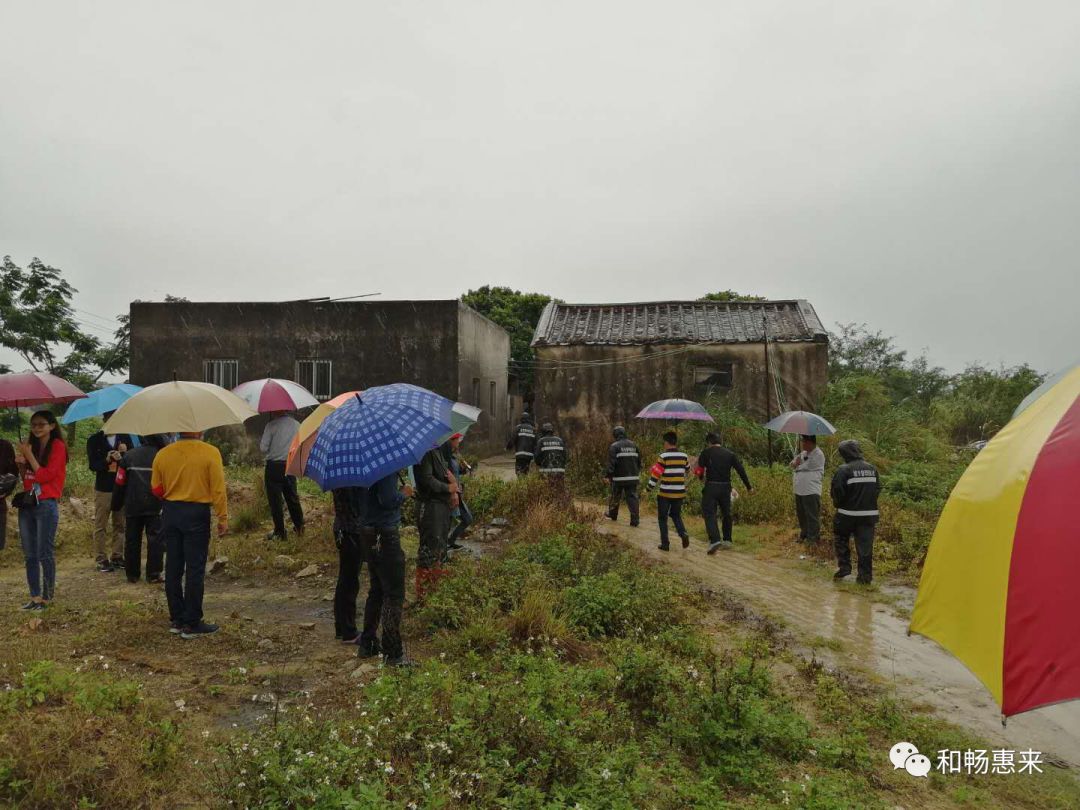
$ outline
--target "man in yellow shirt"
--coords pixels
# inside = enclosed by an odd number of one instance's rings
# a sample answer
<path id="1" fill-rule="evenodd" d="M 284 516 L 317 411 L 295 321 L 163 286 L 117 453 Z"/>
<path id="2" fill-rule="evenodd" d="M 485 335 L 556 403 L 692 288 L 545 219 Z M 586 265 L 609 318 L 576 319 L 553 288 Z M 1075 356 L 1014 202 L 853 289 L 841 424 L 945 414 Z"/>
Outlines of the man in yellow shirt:
<path id="1" fill-rule="evenodd" d="M 211 530 L 211 507 L 217 518 L 219 537 L 228 531 L 228 513 L 223 464 L 220 452 L 213 446 L 202 441 L 202 433 L 181 433 L 178 441 L 160 450 L 153 460 L 151 485 L 154 493 L 164 500 L 161 531 L 166 544 L 165 588 L 170 614 L 170 632 L 179 633 L 184 640 L 216 632 L 219 626 L 203 622 L 203 593 Z"/>

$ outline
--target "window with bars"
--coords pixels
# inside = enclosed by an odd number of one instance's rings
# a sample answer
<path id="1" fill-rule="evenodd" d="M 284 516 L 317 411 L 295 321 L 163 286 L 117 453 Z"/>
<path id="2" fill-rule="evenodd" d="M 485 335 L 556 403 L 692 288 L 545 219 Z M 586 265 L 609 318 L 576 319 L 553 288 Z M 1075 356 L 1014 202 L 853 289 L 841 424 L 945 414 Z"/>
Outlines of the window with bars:
<path id="1" fill-rule="evenodd" d="M 314 397 L 321 401 L 332 398 L 332 360 L 304 359 L 296 362 L 295 381 L 311 392 Z"/>
<path id="2" fill-rule="evenodd" d="M 217 385 L 229 390 L 235 388 L 239 383 L 238 360 L 232 359 L 206 359 L 203 363 L 205 382 Z"/>
<path id="3" fill-rule="evenodd" d="M 718 390 L 726 390 L 732 388 L 733 364 L 725 363 L 710 367 L 698 366 L 694 368 L 694 381 L 695 387 L 709 391 Z"/>

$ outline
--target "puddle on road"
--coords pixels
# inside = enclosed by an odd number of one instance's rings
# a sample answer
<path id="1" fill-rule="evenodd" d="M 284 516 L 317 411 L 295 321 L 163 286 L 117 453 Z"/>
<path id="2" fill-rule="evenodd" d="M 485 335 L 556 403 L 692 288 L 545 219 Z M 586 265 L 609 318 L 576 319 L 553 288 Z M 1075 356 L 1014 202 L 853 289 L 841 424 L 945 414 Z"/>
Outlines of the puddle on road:
<path id="1" fill-rule="evenodd" d="M 1019 750 L 1035 749 L 1080 769 L 1080 702 L 1060 704 L 1010 718 L 1003 730 L 998 708 L 985 688 L 960 662 L 928 639 L 907 635 L 907 621 L 896 616 L 888 606 L 807 576 L 790 561 L 779 559 L 763 561 L 750 554 L 732 550 L 708 557 L 700 541 L 687 550 L 658 551 L 655 525 L 632 529 L 628 525 L 600 525 L 601 531 L 616 531 L 644 552 L 707 585 L 721 586 L 741 596 L 757 609 L 778 616 L 809 639 L 817 636 L 839 640 L 844 645 L 838 657 L 880 675 L 908 699 L 933 706 L 941 717 L 972 730 L 998 746 Z M 914 596 L 908 588 L 889 588 L 889 594 L 908 604 Z"/>

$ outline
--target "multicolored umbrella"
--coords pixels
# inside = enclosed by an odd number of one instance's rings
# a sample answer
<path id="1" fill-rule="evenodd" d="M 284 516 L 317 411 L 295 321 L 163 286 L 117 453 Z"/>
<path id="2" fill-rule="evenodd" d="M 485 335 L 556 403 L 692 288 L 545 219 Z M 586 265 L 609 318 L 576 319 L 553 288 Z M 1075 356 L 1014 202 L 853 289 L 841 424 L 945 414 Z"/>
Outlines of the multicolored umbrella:
<path id="1" fill-rule="evenodd" d="M 450 429 L 453 402 L 423 388 L 401 383 L 368 389 L 344 404 L 327 417 L 319 431 L 304 473 L 325 491 L 346 486 L 371 486 L 383 477 L 420 461 L 436 440 Z"/>
<path id="2" fill-rule="evenodd" d="M 313 446 L 319 429 L 327 417 L 343 404 L 356 397 L 361 391 L 351 391 L 339 395 L 318 405 L 301 423 L 297 434 L 293 440 L 286 463 L 286 473 L 295 476 L 303 476 Z"/>
<path id="3" fill-rule="evenodd" d="M 456 434 L 466 435 L 468 431 L 478 420 L 482 410 L 474 406 L 458 402 L 453 405 L 451 415 L 451 426 L 449 431 L 436 441 L 440 445 Z"/>
<path id="4" fill-rule="evenodd" d="M 1049 376 L 1036 388 L 1023 399 L 1014 411 L 1011 418 L 1015 419 L 1019 415 L 1036 400 L 1052 388 L 1063 378 L 1069 373 L 1080 366 L 1080 362 L 1072 364 Z"/>
<path id="5" fill-rule="evenodd" d="M 787 411 L 765 423 L 764 427 L 775 432 L 805 435 L 833 435 L 836 431 L 835 427 L 822 417 L 810 412 L 802 411 Z"/>
<path id="6" fill-rule="evenodd" d="M 930 544 L 909 629 L 933 639 L 965 663 L 990 691 L 1007 717 L 1052 703 L 1080 698 L 1080 646 L 1076 639 L 1076 620 L 1080 615 L 1080 525 L 1076 513 L 1077 494 L 1080 490 L 1080 367 L 1067 373 L 1009 422 L 974 458 L 949 497 Z"/>
<path id="7" fill-rule="evenodd" d="M 214 384 L 188 381 L 172 381 L 146 387 L 126 401 L 102 427 L 107 435 L 125 433 L 144 436 L 155 434 L 178 432 L 201 432 L 214 427 L 241 423 L 258 414 L 249 405 L 231 392 Z"/>
<path id="8" fill-rule="evenodd" d="M 69 424 L 89 418 L 102 415 L 116 410 L 135 394 L 144 389 L 139 386 L 125 383 L 112 385 L 90 392 L 86 397 L 75 401 L 68 409 L 60 421 L 64 424 Z"/>
<path id="9" fill-rule="evenodd" d="M 294 411 L 318 405 L 318 400 L 304 387 L 292 381 L 273 378 L 267 378 L 242 383 L 231 391 L 246 402 L 259 413 L 265 413 L 279 411 Z"/>
<path id="10" fill-rule="evenodd" d="M 646 406 L 637 414 L 635 418 L 677 421 L 689 420 L 713 422 L 714 420 L 702 405 L 694 401 L 683 399 L 667 399 L 654 402 Z"/>

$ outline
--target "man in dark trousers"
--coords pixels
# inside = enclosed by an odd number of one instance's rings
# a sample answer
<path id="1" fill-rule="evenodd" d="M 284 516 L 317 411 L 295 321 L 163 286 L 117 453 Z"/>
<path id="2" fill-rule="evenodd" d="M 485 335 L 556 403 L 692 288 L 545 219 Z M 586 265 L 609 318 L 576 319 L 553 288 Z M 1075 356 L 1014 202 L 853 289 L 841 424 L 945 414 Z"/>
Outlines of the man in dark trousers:
<path id="1" fill-rule="evenodd" d="M 6 544 L 8 503 L 7 498 L 19 483 L 19 469 L 16 463 L 14 448 L 10 442 L 4 439 L 0 439 L 0 479 L 4 479 L 0 492 L 0 550 L 4 549 Z"/>
<path id="2" fill-rule="evenodd" d="M 162 502 L 152 491 L 151 481 L 153 461 L 160 449 L 167 444 L 163 435 L 145 436 L 141 445 L 128 451 L 119 463 L 112 495 L 112 510 L 117 511 L 123 510 L 125 518 L 125 538 L 124 565 L 128 581 L 134 583 L 139 581 L 141 574 L 142 538 L 145 533 L 147 551 L 146 574 L 148 584 L 163 583 L 164 542 L 160 532 Z"/>
<path id="3" fill-rule="evenodd" d="M 364 525 L 367 495 L 366 487 L 342 487 L 332 491 L 334 512 L 333 533 L 339 559 L 338 575 L 333 601 L 336 638 L 346 643 L 355 643 L 358 636 L 356 624 L 356 604 L 360 586 L 359 581 L 364 556 L 361 537 Z"/>
<path id="4" fill-rule="evenodd" d="M 555 485 L 561 486 L 564 480 L 568 461 L 568 452 L 564 440 L 555 433 L 555 429 L 552 423 L 548 422 L 543 424 L 540 437 L 536 445 L 536 462 L 540 475 Z"/>
<path id="5" fill-rule="evenodd" d="M 287 457 L 293 440 L 299 429 L 299 424 L 292 415 L 284 411 L 271 412 L 271 419 L 265 427 L 260 442 L 260 449 L 265 459 L 264 484 L 274 528 L 266 538 L 282 540 L 286 538 L 283 501 L 288 510 L 295 532 L 302 536 L 304 527 L 304 516 L 297 489 L 297 482 L 294 476 L 286 474 Z"/>
<path id="6" fill-rule="evenodd" d="M 877 469 L 863 458 L 860 446 L 853 440 L 846 440 L 839 443 L 838 450 L 844 462 L 836 471 L 832 479 L 830 493 L 836 512 L 834 520 L 835 549 L 839 566 L 833 579 L 840 580 L 852 574 L 850 540 L 854 536 L 858 562 L 857 583 L 869 585 L 872 581 L 872 558 L 875 527 L 879 517 L 878 500 L 880 485 Z"/>
<path id="7" fill-rule="evenodd" d="M 203 441 L 201 432 L 180 433 L 179 440 L 160 450 L 154 458 L 151 479 L 153 493 L 165 501 L 162 511 L 162 532 L 166 546 L 165 588 L 170 614 L 170 632 L 177 633 L 184 639 L 194 639 L 216 632 L 219 626 L 203 621 L 203 602 L 205 575 L 211 532 L 211 511 L 216 515 L 219 537 L 228 534 L 227 497 L 222 458 L 217 448 Z"/>
<path id="8" fill-rule="evenodd" d="M 95 473 L 95 508 L 93 533 L 95 544 L 97 569 L 102 572 L 110 572 L 124 567 L 124 553 L 125 539 L 124 512 L 112 510 L 112 492 L 120 459 L 134 445 L 131 436 L 124 434 L 108 436 L 100 430 L 87 438 L 86 449 L 89 469 Z M 106 541 L 111 521 L 112 545 L 107 547 Z M 109 412 L 103 415 L 106 422 L 113 414 Z"/>
<path id="9" fill-rule="evenodd" d="M 636 444 L 628 438 L 626 428 L 617 425 L 613 430 L 614 442 L 609 446 L 608 461 L 605 478 L 611 489 L 607 516 L 612 520 L 617 520 L 621 502 L 625 498 L 630 514 L 630 526 L 639 526 L 639 499 L 638 495 L 641 467 L 640 451 Z"/>
<path id="10" fill-rule="evenodd" d="M 507 450 L 513 450 L 515 454 L 515 471 L 518 478 L 527 475 L 536 453 L 537 437 L 532 414 L 524 412 L 507 445 Z"/>
<path id="11" fill-rule="evenodd" d="M 816 436 L 804 435 L 801 439 L 801 448 L 790 464 L 793 470 L 793 486 L 797 518 L 800 529 L 800 541 L 815 544 L 820 540 L 820 509 L 825 460 L 823 452 L 817 445 Z"/>
<path id="12" fill-rule="evenodd" d="M 415 494 L 413 488 L 399 480 L 399 474 L 395 473 L 385 477 L 367 490 L 363 532 L 361 542 L 364 557 L 368 563 L 370 585 L 364 611 L 363 630 L 358 642 L 358 657 L 373 657 L 382 653 L 387 666 L 407 666 L 411 663 L 404 655 L 400 629 L 405 592 L 405 556 L 400 544 L 401 507 L 405 499 Z"/>
<path id="13" fill-rule="evenodd" d="M 732 546 L 731 474 L 732 468 L 737 472 L 749 494 L 753 489 L 741 461 L 733 451 L 721 445 L 719 435 L 709 432 L 706 437 L 707 446 L 699 456 L 694 473 L 704 482 L 701 506 L 709 541 L 708 554 L 714 554 L 721 548 L 727 548 Z M 717 525 L 717 508 L 722 512 L 722 537 Z"/>
<path id="14" fill-rule="evenodd" d="M 458 484 L 447 463 L 445 454 L 439 447 L 426 452 L 419 465 L 413 467 L 420 512 L 418 521 L 419 543 L 415 581 L 415 594 L 417 601 L 422 600 L 426 591 L 446 572 L 442 565 L 446 557 L 448 536 L 450 531 L 451 513 L 459 504 Z"/>

